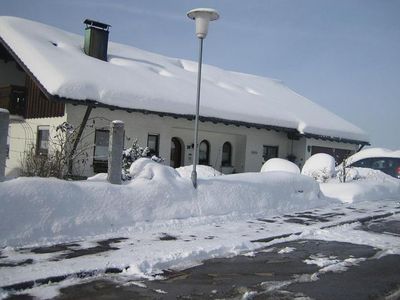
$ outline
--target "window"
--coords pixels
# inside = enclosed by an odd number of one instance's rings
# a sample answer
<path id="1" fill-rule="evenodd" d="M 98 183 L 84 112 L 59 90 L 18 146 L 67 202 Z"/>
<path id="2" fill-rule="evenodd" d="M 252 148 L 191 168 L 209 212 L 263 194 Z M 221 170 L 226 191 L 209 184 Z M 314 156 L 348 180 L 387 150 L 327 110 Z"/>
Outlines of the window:
<path id="1" fill-rule="evenodd" d="M 232 147 L 229 142 L 225 142 L 223 145 L 222 150 L 222 163 L 221 161 L 222 166 L 231 166 Z"/>
<path id="2" fill-rule="evenodd" d="M 109 135 L 109 130 L 100 129 L 96 129 L 95 134 L 95 142 L 93 162 L 93 169 L 95 173 L 102 173 L 107 172 L 108 166 L 108 157 Z"/>
<path id="3" fill-rule="evenodd" d="M 150 157 L 154 155 L 157 156 L 159 156 L 159 135 L 149 134 L 148 136 L 147 145 L 148 149 L 149 147 L 149 151 L 148 156 L 150 156 Z"/>
<path id="4" fill-rule="evenodd" d="M 49 126 L 38 126 L 37 139 L 37 146 L 36 151 L 37 155 L 44 155 L 44 156 L 48 155 L 49 141 Z"/>
<path id="5" fill-rule="evenodd" d="M 266 161 L 272 158 L 277 158 L 278 156 L 278 146 L 265 146 L 264 144 L 263 149 L 263 155 L 264 161 Z"/>
<path id="6" fill-rule="evenodd" d="M 171 140 L 171 148 L 170 161 L 170 165 L 171 167 L 176 168 L 180 167 L 182 163 L 182 144 L 179 138 L 175 137 L 174 136 Z"/>
<path id="7" fill-rule="evenodd" d="M 367 159 L 363 159 L 355 162 L 356 163 L 351 164 L 351 166 L 355 167 L 370 168 L 373 160 L 372 158 L 365 158 Z"/>
<path id="8" fill-rule="evenodd" d="M 210 147 L 210 145 L 208 141 L 206 140 L 204 140 L 200 143 L 199 148 L 199 164 L 202 165 L 209 165 Z"/>
<path id="9" fill-rule="evenodd" d="M 97 160 L 102 161 L 106 161 L 108 160 L 108 156 L 109 136 L 109 131 L 107 130 L 96 130 L 95 133 L 95 140 L 94 159 Z"/>

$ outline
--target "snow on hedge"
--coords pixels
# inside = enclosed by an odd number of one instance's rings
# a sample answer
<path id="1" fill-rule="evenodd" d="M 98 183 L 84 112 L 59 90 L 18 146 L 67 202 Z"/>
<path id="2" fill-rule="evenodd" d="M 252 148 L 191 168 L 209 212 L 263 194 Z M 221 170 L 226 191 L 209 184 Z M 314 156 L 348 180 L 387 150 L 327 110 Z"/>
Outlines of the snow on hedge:
<path id="1" fill-rule="evenodd" d="M 245 216 L 261 214 L 270 215 L 308 209 L 328 204 L 328 200 L 321 196 L 319 185 L 311 178 L 284 172 L 264 173 L 246 173 L 198 179 L 198 190 L 194 189 L 190 179 L 182 176 L 174 169 L 143 158 L 134 162 L 131 167 L 132 180 L 122 185 L 111 185 L 99 176 L 93 181 L 65 181 L 52 178 L 19 178 L 0 183 L 0 246 L 8 246 L 56 240 L 60 241 L 71 240 L 93 235 L 114 232 L 124 227 L 128 227 L 138 223 L 150 224 L 154 221 L 228 215 L 239 218 Z"/>
<path id="2" fill-rule="evenodd" d="M 331 155 L 323 153 L 318 153 L 311 156 L 305 163 L 302 169 L 302 174 L 313 178 L 319 182 L 326 182 L 327 180 L 335 175 L 335 159 Z"/>
<path id="3" fill-rule="evenodd" d="M 300 174 L 300 170 L 298 166 L 292 162 L 289 161 L 284 159 L 277 158 L 274 158 L 267 160 L 263 165 L 260 171 L 261 172 L 281 171 L 296 174 Z"/>
<path id="4" fill-rule="evenodd" d="M 331 178 L 328 182 L 320 184 L 320 187 L 323 194 L 328 197 L 339 200 L 344 203 L 349 203 L 365 201 L 395 200 L 400 201 L 400 180 L 395 178 L 380 171 L 366 168 L 352 168 L 347 170 L 351 176 L 346 176 L 347 180 L 345 183 L 340 182 L 338 178 Z"/>
<path id="5" fill-rule="evenodd" d="M 203 178 L 219 176 L 223 175 L 221 172 L 209 166 L 202 165 L 198 165 L 196 166 L 197 178 Z M 191 178 L 191 173 L 193 169 L 193 168 L 192 164 L 188 166 L 180 167 L 175 169 L 180 175 L 182 177 Z"/>
<path id="6" fill-rule="evenodd" d="M 197 62 L 167 57 L 125 45 L 109 42 L 107 62 L 87 56 L 83 51 L 83 36 L 76 35 L 45 24 L 14 17 L 0 17 L 0 36 L 33 74 L 50 94 L 79 101 L 88 99 L 115 106 L 186 115 L 193 114 L 193 100 L 195 99 Z M 203 65 L 203 71 L 201 112 L 202 116 L 284 127 L 296 129 L 301 133 L 309 133 L 365 141 L 369 139 L 364 131 L 286 87 L 281 81 L 242 73 L 227 71 L 213 66 Z"/>

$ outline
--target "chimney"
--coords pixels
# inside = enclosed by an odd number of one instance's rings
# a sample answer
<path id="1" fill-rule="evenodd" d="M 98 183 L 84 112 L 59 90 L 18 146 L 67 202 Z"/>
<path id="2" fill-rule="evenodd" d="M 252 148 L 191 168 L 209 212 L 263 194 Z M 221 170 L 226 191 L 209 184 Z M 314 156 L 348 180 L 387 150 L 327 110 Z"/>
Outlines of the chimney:
<path id="1" fill-rule="evenodd" d="M 85 32 L 84 45 L 84 52 L 88 55 L 99 59 L 107 62 L 107 53 L 108 41 L 109 29 L 110 25 L 95 21 L 93 20 L 87 19 L 83 22 L 86 24 Z"/>

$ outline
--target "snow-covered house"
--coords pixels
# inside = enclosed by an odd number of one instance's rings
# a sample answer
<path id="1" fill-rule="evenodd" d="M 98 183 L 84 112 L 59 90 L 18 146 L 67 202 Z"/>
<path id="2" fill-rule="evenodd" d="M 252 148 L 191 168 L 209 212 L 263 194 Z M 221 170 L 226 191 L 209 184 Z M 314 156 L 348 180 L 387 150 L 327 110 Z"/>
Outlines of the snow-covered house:
<path id="1" fill-rule="evenodd" d="M 9 131 L 9 157 L 6 168 L 7 174 L 16 174 L 24 151 L 33 144 L 41 154 L 48 152 L 48 140 L 53 136 L 56 126 L 66 121 L 76 127 L 86 124 L 81 138 L 91 147 L 86 151 L 88 163 L 83 171 L 84 176 L 103 170 L 107 159 L 108 129 L 110 120 L 121 120 L 125 122 L 126 146 L 136 138 L 141 146 L 149 146 L 152 151 L 165 159 L 165 163 L 175 167 L 192 164 L 193 140 L 193 117 L 195 106 L 197 63 L 181 59 L 166 57 L 129 46 L 108 42 L 108 25 L 86 20 L 85 38 L 44 24 L 13 17 L 0 17 L 0 107 L 8 108 L 12 115 Z M 368 137 L 362 130 L 291 90 L 278 80 L 223 70 L 206 64 L 203 69 L 200 128 L 199 136 L 200 164 L 206 164 L 224 172 L 259 171 L 263 162 L 272 157 L 290 158 L 300 165 L 313 153 L 324 152 L 333 154 L 339 159 L 362 146 L 368 144 Z"/>

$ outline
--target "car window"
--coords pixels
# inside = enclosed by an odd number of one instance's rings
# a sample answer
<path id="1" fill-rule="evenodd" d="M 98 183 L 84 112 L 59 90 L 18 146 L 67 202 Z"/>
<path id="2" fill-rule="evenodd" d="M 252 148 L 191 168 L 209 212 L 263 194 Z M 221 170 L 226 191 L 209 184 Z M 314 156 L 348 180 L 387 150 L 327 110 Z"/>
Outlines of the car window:
<path id="1" fill-rule="evenodd" d="M 378 170 L 387 168 L 387 161 L 388 160 L 380 158 L 382 159 L 376 159 L 372 161 L 371 166 L 372 169 L 376 169 Z"/>
<path id="2" fill-rule="evenodd" d="M 371 166 L 371 158 L 365 158 L 367 159 L 363 159 L 356 162 L 351 165 L 351 166 L 355 167 L 359 167 L 368 168 Z"/>

